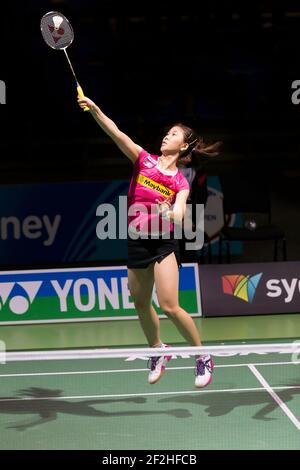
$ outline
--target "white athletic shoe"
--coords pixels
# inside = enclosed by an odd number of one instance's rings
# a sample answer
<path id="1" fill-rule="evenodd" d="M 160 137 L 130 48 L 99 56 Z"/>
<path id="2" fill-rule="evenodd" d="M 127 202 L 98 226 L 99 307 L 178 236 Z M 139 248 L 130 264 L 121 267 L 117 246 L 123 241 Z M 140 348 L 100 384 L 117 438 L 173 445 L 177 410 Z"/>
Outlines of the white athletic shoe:
<path id="1" fill-rule="evenodd" d="M 195 381 L 195 385 L 197 388 L 201 388 L 205 387 L 211 383 L 212 379 L 212 374 L 214 366 L 214 362 L 209 355 L 208 356 L 204 356 L 197 359 L 196 361 L 195 376 L 196 376 Z"/>
<path id="2" fill-rule="evenodd" d="M 148 383 L 151 384 L 155 384 L 162 376 L 165 370 L 167 362 L 171 360 L 172 356 L 159 356 L 157 357 L 151 357 L 149 361 L 150 364 L 147 366 L 151 369 L 150 370 L 148 377 Z M 166 348 L 169 346 L 163 345 L 161 346 Z"/>

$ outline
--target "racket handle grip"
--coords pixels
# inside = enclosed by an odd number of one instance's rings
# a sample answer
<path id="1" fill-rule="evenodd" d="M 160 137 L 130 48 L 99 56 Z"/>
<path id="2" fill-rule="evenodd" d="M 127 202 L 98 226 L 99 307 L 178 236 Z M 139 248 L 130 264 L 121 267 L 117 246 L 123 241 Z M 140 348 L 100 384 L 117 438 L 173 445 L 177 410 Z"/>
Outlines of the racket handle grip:
<path id="1" fill-rule="evenodd" d="M 82 89 L 80 85 L 77 85 L 77 92 L 79 97 L 82 98 L 84 97 L 84 94 Z M 82 109 L 85 111 L 89 111 L 89 109 L 90 108 L 86 107 Z"/>

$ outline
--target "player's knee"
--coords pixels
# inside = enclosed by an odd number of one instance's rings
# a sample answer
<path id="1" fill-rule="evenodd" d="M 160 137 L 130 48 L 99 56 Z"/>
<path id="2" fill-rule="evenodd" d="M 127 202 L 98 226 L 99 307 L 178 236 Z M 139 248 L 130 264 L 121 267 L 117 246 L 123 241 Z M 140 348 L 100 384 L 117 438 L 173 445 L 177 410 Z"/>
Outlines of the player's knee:
<path id="1" fill-rule="evenodd" d="M 139 314 L 141 314 L 149 312 L 151 304 L 147 301 L 144 299 L 137 299 L 133 301 L 136 309 Z"/>
<path id="2" fill-rule="evenodd" d="M 165 315 L 170 318 L 174 318 L 177 316 L 178 310 L 178 305 L 174 304 L 166 303 L 161 303 L 160 306 Z"/>

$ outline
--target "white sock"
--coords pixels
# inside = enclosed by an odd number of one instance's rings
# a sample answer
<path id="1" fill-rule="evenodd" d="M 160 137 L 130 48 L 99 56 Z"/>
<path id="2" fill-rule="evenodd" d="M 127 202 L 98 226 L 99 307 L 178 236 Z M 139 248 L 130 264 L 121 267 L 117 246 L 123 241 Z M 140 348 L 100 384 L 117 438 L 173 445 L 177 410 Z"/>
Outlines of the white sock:
<path id="1" fill-rule="evenodd" d="M 199 360 L 200 359 L 204 361 L 207 361 L 211 359 L 211 356 L 208 354 L 204 355 L 200 355 L 196 356 L 196 360 Z"/>

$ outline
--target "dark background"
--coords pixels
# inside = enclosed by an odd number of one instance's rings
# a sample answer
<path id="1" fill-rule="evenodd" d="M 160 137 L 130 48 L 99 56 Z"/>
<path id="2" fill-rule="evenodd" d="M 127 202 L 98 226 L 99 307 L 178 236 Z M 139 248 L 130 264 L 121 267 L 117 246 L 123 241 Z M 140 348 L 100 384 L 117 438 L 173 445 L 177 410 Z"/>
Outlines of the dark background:
<path id="1" fill-rule="evenodd" d="M 196 128 L 207 141 L 223 140 L 225 149 L 206 169 L 212 175 L 233 170 L 257 172 L 265 177 L 271 188 L 274 220 L 287 231 L 289 259 L 300 259 L 299 186 L 300 182 L 299 147 L 300 106 L 291 103 L 292 82 L 300 78 L 300 5 L 298 1 L 260 1 L 242 0 L 182 2 L 177 5 L 170 1 L 151 2 L 100 0 L 28 0 L 20 2 L 12 2 L 2 7 L 0 80 L 5 80 L 7 87 L 7 104 L 0 106 L 0 179 L 2 184 L 13 183 L 91 180 L 129 178 L 132 170 L 131 164 L 105 135 L 89 115 L 78 108 L 74 83 L 63 53 L 48 48 L 41 37 L 39 24 L 41 16 L 49 10 L 59 10 L 69 18 L 75 31 L 75 39 L 68 51 L 83 89 L 119 127 L 147 150 L 157 154 L 165 127 L 179 121 Z M 253 254 L 245 252 L 244 260 L 249 261 Z M 266 256 L 267 261 L 272 255 L 271 250 Z"/>

